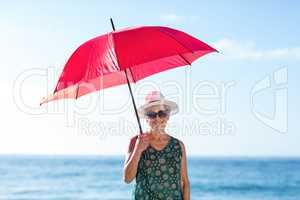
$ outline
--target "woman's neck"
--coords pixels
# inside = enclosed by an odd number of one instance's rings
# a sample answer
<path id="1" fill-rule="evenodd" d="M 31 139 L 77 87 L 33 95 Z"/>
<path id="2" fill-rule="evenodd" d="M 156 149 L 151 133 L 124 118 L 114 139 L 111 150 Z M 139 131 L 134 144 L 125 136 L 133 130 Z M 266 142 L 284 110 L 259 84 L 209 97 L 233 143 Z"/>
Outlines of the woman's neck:
<path id="1" fill-rule="evenodd" d="M 150 132 L 150 133 L 153 138 L 153 139 L 158 140 L 162 139 L 162 136 L 166 134 L 165 130 L 155 130 L 151 129 Z"/>

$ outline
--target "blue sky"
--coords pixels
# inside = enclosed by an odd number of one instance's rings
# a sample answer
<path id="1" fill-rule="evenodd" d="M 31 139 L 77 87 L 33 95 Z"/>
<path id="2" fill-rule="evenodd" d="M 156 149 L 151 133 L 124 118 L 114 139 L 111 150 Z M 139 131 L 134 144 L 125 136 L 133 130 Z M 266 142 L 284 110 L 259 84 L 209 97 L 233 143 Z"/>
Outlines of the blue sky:
<path id="1" fill-rule="evenodd" d="M 179 114 L 170 119 L 169 133 L 179 138 L 186 144 L 189 155 L 261 155 L 300 156 L 300 149 L 298 143 L 300 135 L 297 127 L 300 95 L 299 96 L 300 32 L 298 25 L 300 18 L 298 11 L 300 3 L 295 1 L 192 1 L 188 2 L 178 1 L 99 1 L 23 1 L 0 2 L 0 51 L 1 55 L 0 66 L 6 72 L 1 74 L 2 100 L 1 109 L 4 114 L 1 117 L 3 124 L 0 136 L 0 154 L 12 153 L 35 154 L 123 154 L 127 147 L 128 140 L 137 129 L 134 113 L 131 106 L 127 86 L 113 88 L 98 94 L 106 97 L 97 102 L 97 94 L 80 98 L 76 103 L 69 101 L 59 102 L 40 108 L 38 104 L 41 98 L 52 91 L 64 64 L 72 52 L 83 42 L 98 35 L 111 31 L 110 16 L 114 19 L 116 28 L 144 25 L 156 25 L 167 26 L 182 30 L 217 48 L 221 53 L 208 55 L 195 62 L 191 68 L 178 68 L 143 80 L 133 87 L 138 104 L 142 103 L 144 94 L 153 86 L 158 88 L 167 96 L 178 102 L 181 109 Z M 191 129 L 192 124 L 204 125 L 217 123 L 223 121 L 233 124 L 235 128 L 232 135 L 218 135 L 204 134 L 198 129 L 185 131 L 185 124 Z M 260 83 L 264 79 L 270 81 L 270 86 L 254 96 L 253 89 L 266 82 Z M 212 88 L 218 88 L 216 93 L 225 95 L 218 99 L 205 99 L 203 94 L 213 92 Z M 125 131 L 120 122 L 132 123 L 133 129 Z M 197 105 L 215 112 L 208 114 L 197 111 Z M 87 109 L 90 100 L 103 110 Z M 120 97 L 127 100 L 121 109 L 117 109 Z M 282 84 L 275 85 L 274 75 L 283 80 Z M 203 87 L 197 90 L 198 85 L 204 83 L 209 84 L 208 88 Z M 197 104 L 194 100 L 196 95 L 203 97 Z M 174 84 L 183 88 L 180 92 L 176 92 Z M 114 109 L 120 112 L 103 112 L 104 106 L 106 111 Z M 255 101 L 255 105 L 251 104 L 251 96 Z M 222 90 L 226 84 L 228 89 Z M 68 108 L 62 109 L 67 104 Z M 173 86 L 168 85 L 171 81 Z M 111 130 L 114 134 L 109 135 Z"/>

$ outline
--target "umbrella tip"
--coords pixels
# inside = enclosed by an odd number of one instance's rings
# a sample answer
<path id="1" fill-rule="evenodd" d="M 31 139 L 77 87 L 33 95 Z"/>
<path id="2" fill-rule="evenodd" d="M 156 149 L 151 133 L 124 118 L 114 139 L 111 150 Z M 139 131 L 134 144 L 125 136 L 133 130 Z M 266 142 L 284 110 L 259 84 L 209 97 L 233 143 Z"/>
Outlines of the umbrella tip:
<path id="1" fill-rule="evenodd" d="M 111 25 L 113 29 L 114 32 L 115 30 L 115 28 L 114 23 L 112 18 L 110 18 Z"/>
<path id="2" fill-rule="evenodd" d="M 39 104 L 41 107 L 45 102 L 46 104 L 46 99 L 47 101 L 46 97 L 43 97 Z"/>
<path id="3" fill-rule="evenodd" d="M 216 52 L 219 53 L 221 52 L 215 48 L 212 49 Z"/>

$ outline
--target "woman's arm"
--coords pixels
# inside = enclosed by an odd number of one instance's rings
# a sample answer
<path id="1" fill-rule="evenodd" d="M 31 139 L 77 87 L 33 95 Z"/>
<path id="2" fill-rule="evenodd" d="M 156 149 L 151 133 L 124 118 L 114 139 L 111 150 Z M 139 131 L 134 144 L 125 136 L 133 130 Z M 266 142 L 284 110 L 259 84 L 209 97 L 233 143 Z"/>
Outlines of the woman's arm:
<path id="1" fill-rule="evenodd" d="M 147 147 L 149 143 L 146 134 L 144 134 L 142 135 L 136 136 L 131 139 L 126 156 L 125 163 L 124 167 L 123 178 L 126 183 L 130 183 L 135 177 L 137 172 L 138 163 L 141 155 L 142 153 Z"/>
<path id="2" fill-rule="evenodd" d="M 183 142 L 180 141 L 180 143 L 182 151 L 181 171 L 181 183 L 183 194 L 183 200 L 190 200 L 190 185 L 187 170 L 187 162 L 185 146 L 183 143 Z"/>

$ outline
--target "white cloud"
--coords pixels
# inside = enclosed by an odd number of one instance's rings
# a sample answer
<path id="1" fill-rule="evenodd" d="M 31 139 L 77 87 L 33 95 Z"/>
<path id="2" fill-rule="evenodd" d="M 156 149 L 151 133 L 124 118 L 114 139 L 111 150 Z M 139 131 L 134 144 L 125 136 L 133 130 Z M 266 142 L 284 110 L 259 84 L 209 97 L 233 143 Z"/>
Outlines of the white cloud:
<path id="1" fill-rule="evenodd" d="M 180 16 L 175 14 L 170 13 L 172 14 L 165 14 L 160 16 L 160 19 L 167 22 L 178 23 L 184 21 L 185 17 L 184 16 Z"/>
<path id="2" fill-rule="evenodd" d="M 217 48 L 221 53 L 221 55 L 223 55 L 225 59 L 250 59 L 254 60 L 269 59 L 300 59 L 300 47 L 283 48 L 279 48 L 266 50 L 262 50 L 258 49 L 254 42 L 244 42 L 232 40 L 233 39 L 224 38 L 214 43 L 213 46 Z"/>

